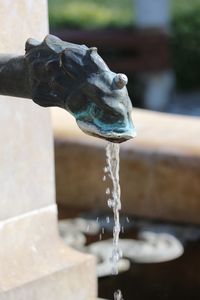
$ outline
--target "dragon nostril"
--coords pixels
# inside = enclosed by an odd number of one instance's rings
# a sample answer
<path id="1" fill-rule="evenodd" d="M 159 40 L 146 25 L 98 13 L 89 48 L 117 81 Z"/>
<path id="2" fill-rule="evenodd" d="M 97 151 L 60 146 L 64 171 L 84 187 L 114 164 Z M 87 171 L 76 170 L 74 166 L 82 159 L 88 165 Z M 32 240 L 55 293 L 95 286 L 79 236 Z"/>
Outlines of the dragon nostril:
<path id="1" fill-rule="evenodd" d="M 114 78 L 114 82 L 116 86 L 120 89 L 121 89 L 125 86 L 127 85 L 128 81 L 128 79 L 126 75 L 124 74 L 117 74 Z"/>

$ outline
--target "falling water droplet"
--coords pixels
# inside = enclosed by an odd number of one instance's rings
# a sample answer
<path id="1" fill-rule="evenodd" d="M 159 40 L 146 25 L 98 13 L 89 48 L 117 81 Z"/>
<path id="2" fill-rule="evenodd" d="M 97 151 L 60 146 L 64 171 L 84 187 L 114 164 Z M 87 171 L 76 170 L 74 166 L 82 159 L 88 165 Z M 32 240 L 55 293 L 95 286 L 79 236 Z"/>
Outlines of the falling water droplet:
<path id="1" fill-rule="evenodd" d="M 106 176 L 104 175 L 102 179 L 104 181 L 106 181 Z"/>
<path id="2" fill-rule="evenodd" d="M 114 294 L 114 300 L 124 300 L 122 294 L 120 290 L 117 290 Z"/>
<path id="3" fill-rule="evenodd" d="M 130 223 L 130 221 L 128 217 L 126 217 L 127 224 L 128 223 Z"/>
<path id="4" fill-rule="evenodd" d="M 113 208 L 114 206 L 114 201 L 112 199 L 108 199 L 107 203 L 109 208 Z"/>
<path id="5" fill-rule="evenodd" d="M 106 190 L 106 194 L 110 194 L 110 189 L 109 186 Z"/>
<path id="6" fill-rule="evenodd" d="M 105 232 L 105 230 L 103 226 L 102 228 L 102 234 L 106 233 Z"/>
<path id="7" fill-rule="evenodd" d="M 110 219 L 108 215 L 106 218 L 106 223 L 110 223 Z"/>
<path id="8" fill-rule="evenodd" d="M 103 171 L 104 169 L 104 173 L 106 173 L 110 170 L 109 169 L 108 167 L 104 167 Z"/>

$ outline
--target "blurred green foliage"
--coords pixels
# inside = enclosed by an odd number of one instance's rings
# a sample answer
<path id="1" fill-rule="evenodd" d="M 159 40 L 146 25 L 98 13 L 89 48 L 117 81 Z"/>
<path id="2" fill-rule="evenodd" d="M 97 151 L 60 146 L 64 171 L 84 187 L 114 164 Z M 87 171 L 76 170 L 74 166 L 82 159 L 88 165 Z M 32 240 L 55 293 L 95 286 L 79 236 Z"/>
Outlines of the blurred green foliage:
<path id="1" fill-rule="evenodd" d="M 131 0 L 92 0 L 49 0 L 49 13 L 50 23 L 54 28 L 63 26 L 77 28 L 94 28 L 117 27 L 122 27 L 130 25 L 133 21 L 132 20 L 132 9 L 133 5 Z"/>
<path id="2" fill-rule="evenodd" d="M 49 0 L 49 11 L 50 23 L 52 27 L 60 27 L 64 26 L 76 28 L 94 28 L 117 27 L 131 26 L 134 22 L 134 0 Z M 199 11 L 200 5 L 200 0 L 171 0 L 173 20 L 178 16 L 190 13 L 195 10 Z"/>
<path id="3" fill-rule="evenodd" d="M 200 88 L 200 15 L 200 0 L 171 0 L 172 8 L 172 58 L 174 67 L 177 77 L 177 84 L 180 89 L 195 89 Z M 93 28 L 106 28 L 110 27 L 114 28 L 125 27 L 130 27 L 134 25 L 134 9 L 133 0 L 49 0 L 49 14 L 51 27 L 56 28 L 60 27 L 71 28 L 82 28 L 86 29 Z"/>
<path id="4" fill-rule="evenodd" d="M 196 89 L 200 89 L 200 0 L 191 0 L 186 2 L 182 0 L 176 0 L 176 5 L 174 10 L 174 14 L 172 22 L 172 54 L 173 64 L 176 75 L 178 88 L 183 90 Z"/>
<path id="5" fill-rule="evenodd" d="M 186 14 L 191 12 L 196 9 L 199 10 L 200 6 L 200 1 L 198 0 L 170 0 L 172 5 L 172 12 L 173 18 L 177 18 L 175 17 Z"/>

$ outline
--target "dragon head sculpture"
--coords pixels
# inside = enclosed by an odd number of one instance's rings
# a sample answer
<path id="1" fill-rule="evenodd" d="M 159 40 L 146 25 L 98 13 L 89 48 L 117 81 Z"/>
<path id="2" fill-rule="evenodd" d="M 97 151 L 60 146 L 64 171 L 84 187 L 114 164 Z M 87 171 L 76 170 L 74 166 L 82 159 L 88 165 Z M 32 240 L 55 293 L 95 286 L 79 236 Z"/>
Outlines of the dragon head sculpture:
<path id="1" fill-rule="evenodd" d="M 110 141 L 119 143 L 136 136 L 131 117 L 132 105 L 126 87 L 128 79 L 125 74 L 117 74 L 111 71 L 99 55 L 95 47 L 89 48 L 84 45 L 78 45 L 65 42 L 54 36 L 48 35 L 42 43 L 32 39 L 29 39 L 26 44 L 26 49 L 25 62 L 27 66 L 29 74 L 29 82 L 33 101 L 42 106 L 58 106 L 63 108 L 70 112 L 76 119 L 76 121 L 81 130 L 88 134 L 102 138 Z"/>

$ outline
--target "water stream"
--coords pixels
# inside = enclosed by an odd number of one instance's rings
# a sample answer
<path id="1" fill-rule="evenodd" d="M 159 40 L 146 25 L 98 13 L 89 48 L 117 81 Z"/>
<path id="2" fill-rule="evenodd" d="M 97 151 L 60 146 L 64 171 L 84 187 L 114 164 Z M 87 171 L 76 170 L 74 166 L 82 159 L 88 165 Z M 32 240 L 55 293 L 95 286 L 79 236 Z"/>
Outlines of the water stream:
<path id="1" fill-rule="evenodd" d="M 112 209 L 114 216 L 113 239 L 113 246 L 112 253 L 110 258 L 112 265 L 112 273 L 116 275 L 118 274 L 118 262 L 122 256 L 122 252 L 119 246 L 119 237 L 121 230 L 119 212 L 121 209 L 121 192 L 119 178 L 119 148 L 120 150 L 119 144 L 109 142 L 106 148 L 106 159 L 107 165 L 104 169 L 105 174 L 103 178 L 104 182 L 106 174 L 110 177 L 112 184 L 112 188 L 106 188 L 106 195 L 109 195 L 108 203 L 108 207 Z M 114 294 L 114 300 L 123 300 L 122 292 L 118 290 Z"/>
<path id="2" fill-rule="evenodd" d="M 111 143 L 109 142 L 106 148 L 106 161 L 107 163 L 106 170 L 112 182 L 112 187 L 111 192 L 109 188 L 106 189 L 106 194 L 110 196 L 108 200 L 108 205 L 113 211 L 114 216 L 113 239 L 113 248 L 111 258 L 112 266 L 112 270 L 113 274 L 118 274 L 118 262 L 122 256 L 121 250 L 119 248 L 119 237 L 121 229 L 120 223 L 119 212 L 121 208 L 121 193 L 119 181 L 119 144 Z"/>

